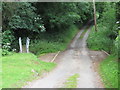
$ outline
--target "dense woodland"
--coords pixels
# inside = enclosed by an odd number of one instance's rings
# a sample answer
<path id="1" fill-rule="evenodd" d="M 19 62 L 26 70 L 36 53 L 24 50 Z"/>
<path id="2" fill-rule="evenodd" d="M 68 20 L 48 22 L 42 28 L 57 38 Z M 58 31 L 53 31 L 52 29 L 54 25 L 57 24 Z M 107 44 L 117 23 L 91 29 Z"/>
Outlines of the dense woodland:
<path id="1" fill-rule="evenodd" d="M 26 42 L 26 38 L 29 37 L 30 39 L 30 52 L 34 53 L 35 55 L 39 56 L 42 54 L 54 52 L 61 51 L 65 50 L 68 45 L 80 28 L 82 28 L 89 20 L 93 20 L 93 3 L 91 2 L 68 2 L 70 3 L 62 2 L 57 3 L 43 2 L 3 2 L 5 3 L 1 3 L 2 7 L 2 55 L 4 56 L 8 55 L 12 55 L 15 53 L 19 52 L 19 47 L 18 38 L 21 37 L 22 39 L 23 49 L 25 46 Z M 90 49 L 95 50 L 103 50 L 110 54 L 116 57 L 120 58 L 120 47 L 119 49 L 120 43 L 120 2 L 96 2 L 96 6 L 97 26 L 97 30 L 96 32 L 93 25 L 93 27 L 87 40 L 87 44 Z M 116 86 L 117 85 L 113 85 L 113 87 Z M 110 87 L 109 84 L 108 87 Z"/>
<path id="2" fill-rule="evenodd" d="M 60 44 L 64 46 L 69 42 L 76 32 L 77 31 L 69 30 L 70 27 L 75 28 L 75 27 L 79 28 L 87 22 L 93 19 L 93 7 L 92 3 L 61 3 L 46 3 L 48 2 L 42 3 L 27 3 L 29 2 L 23 3 L 21 2 L 17 3 L 13 2 L 9 3 L 5 2 L 7 3 L 2 3 L 3 9 L 2 7 L 3 14 L 3 18 L 2 16 L 3 22 L 3 41 L 2 45 L 3 51 L 3 55 L 7 55 L 10 51 L 19 51 L 18 38 L 18 37 L 22 37 L 22 38 L 24 42 L 22 43 L 25 44 L 26 37 L 29 37 L 31 40 L 31 44 L 30 51 L 38 55 L 42 53 L 54 52 L 59 50 L 64 50 L 65 47 L 58 48 Z M 102 49 L 108 52 L 108 53 L 112 53 L 112 50 L 115 44 L 113 43 L 117 42 L 118 30 L 118 28 L 117 30 L 119 24 L 120 14 L 119 9 L 120 11 L 119 5 L 120 3 L 108 3 L 104 2 L 102 3 L 96 3 L 97 17 L 98 28 L 98 32 L 94 35 L 91 34 L 91 38 L 92 38 L 96 39 L 94 41 L 91 39 L 90 41 L 88 38 L 88 46 L 92 48 L 96 47 L 97 44 L 98 48 L 95 49 L 101 50 Z"/>

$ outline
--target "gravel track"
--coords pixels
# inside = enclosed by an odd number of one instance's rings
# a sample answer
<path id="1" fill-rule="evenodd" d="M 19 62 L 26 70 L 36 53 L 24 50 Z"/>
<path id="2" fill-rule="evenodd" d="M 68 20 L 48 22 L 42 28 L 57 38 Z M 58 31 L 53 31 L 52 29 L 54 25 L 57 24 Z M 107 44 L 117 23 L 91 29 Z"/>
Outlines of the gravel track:
<path id="1" fill-rule="evenodd" d="M 55 60 L 55 62 L 58 62 L 58 64 L 56 68 L 52 71 L 49 73 L 44 77 L 38 80 L 35 81 L 24 87 L 29 88 L 62 88 L 64 87 L 64 83 L 68 77 L 69 77 L 77 73 L 78 73 L 80 77 L 78 79 L 78 84 L 77 88 L 103 88 L 103 86 L 98 82 L 100 82 L 98 78 L 100 78 L 99 76 L 94 70 L 92 61 L 89 55 L 89 52 L 86 46 L 86 40 L 89 34 L 90 30 L 90 28 L 88 28 L 88 30 L 84 36 L 83 39 L 79 39 L 79 38 L 81 34 L 85 28 L 83 28 L 75 37 L 72 42 L 69 46 L 68 49 L 63 52 L 60 53 Z"/>

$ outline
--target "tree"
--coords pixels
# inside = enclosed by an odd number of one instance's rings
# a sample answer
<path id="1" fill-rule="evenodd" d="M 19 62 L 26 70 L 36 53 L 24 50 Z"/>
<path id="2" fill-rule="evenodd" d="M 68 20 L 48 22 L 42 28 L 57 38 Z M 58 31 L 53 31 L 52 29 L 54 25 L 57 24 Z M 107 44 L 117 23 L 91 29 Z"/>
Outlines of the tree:
<path id="1" fill-rule="evenodd" d="M 63 30 L 71 25 L 76 23 L 78 22 L 82 23 L 83 22 L 89 18 L 91 18 L 90 15 L 91 17 L 90 13 L 91 9 L 90 11 L 90 5 L 91 7 L 90 3 L 72 3 L 74 2 L 70 3 L 71 2 L 67 3 L 63 2 L 57 3 L 42 3 L 38 2 L 40 3 L 35 3 L 34 5 L 37 9 L 37 13 L 40 14 L 45 25 L 47 31 L 54 31 Z"/>
<path id="2" fill-rule="evenodd" d="M 20 7 L 17 8 L 9 23 L 10 28 L 14 30 L 20 30 L 20 32 L 24 32 L 25 29 L 25 32 L 35 32 L 39 33 L 40 31 L 44 31 L 45 29 L 42 23 L 42 21 L 40 15 L 37 15 L 35 12 L 36 8 L 31 5 L 31 3 L 27 3 L 23 2 L 25 3 L 18 3 Z"/>

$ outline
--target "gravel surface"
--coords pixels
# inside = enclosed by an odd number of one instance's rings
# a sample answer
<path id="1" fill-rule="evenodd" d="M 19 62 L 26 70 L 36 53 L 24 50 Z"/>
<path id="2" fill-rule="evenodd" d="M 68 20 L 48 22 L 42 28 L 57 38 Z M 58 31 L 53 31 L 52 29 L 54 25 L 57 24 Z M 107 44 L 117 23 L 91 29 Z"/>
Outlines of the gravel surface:
<path id="1" fill-rule="evenodd" d="M 84 29 L 84 27 L 76 36 L 73 40 L 71 44 L 69 45 L 68 49 L 63 52 L 60 53 L 55 60 L 58 64 L 56 68 L 52 71 L 46 75 L 42 78 L 38 80 L 36 80 L 32 82 L 26 86 L 24 87 L 29 88 L 63 88 L 65 82 L 67 78 L 77 73 L 80 77 L 78 79 L 78 84 L 77 88 L 103 88 L 103 85 L 101 83 L 100 78 L 98 74 L 94 69 L 93 60 L 89 54 L 90 53 L 86 46 L 86 40 L 89 34 L 90 30 L 90 28 L 88 28 L 88 30 L 84 36 L 83 39 L 79 39 L 80 36 Z"/>

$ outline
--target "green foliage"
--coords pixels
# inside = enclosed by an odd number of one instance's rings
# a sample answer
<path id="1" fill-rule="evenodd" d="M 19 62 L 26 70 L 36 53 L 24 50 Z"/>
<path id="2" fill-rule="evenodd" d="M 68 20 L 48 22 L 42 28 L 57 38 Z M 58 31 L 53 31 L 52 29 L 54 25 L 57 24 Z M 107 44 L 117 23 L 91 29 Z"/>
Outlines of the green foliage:
<path id="1" fill-rule="evenodd" d="M 3 69 L 2 76 L 2 81 L 3 81 L 2 85 L 3 83 L 2 87 L 5 88 L 21 88 L 21 86 L 25 85 L 27 81 L 30 81 L 34 79 L 39 78 L 37 77 L 43 74 L 43 73 L 47 71 L 47 72 L 54 68 L 56 64 L 52 63 L 42 62 L 44 61 L 38 60 L 38 59 L 35 55 L 28 53 L 30 54 L 22 53 L 18 53 L 20 54 L 9 55 L 11 56 L 6 56 L 2 57 L 2 71 Z"/>
<path id="2" fill-rule="evenodd" d="M 46 3 L 37 2 L 31 3 L 33 2 L 13 2 L 7 3 L 9 2 L 4 2 L 3 4 L 2 2 L 3 10 L 2 8 L 3 16 L 3 31 L 8 32 L 14 32 L 10 35 L 8 36 L 14 36 L 15 38 L 14 42 L 12 39 L 12 44 L 10 45 L 12 48 L 9 49 L 13 50 L 11 49 L 13 48 L 17 49 L 19 49 L 18 42 L 18 37 L 22 37 L 23 41 L 23 44 L 26 38 L 26 37 L 30 37 L 30 38 L 32 42 L 36 41 L 36 42 L 39 41 L 43 43 L 43 42 L 47 44 L 46 42 L 58 40 L 59 39 L 54 39 L 57 38 L 60 37 L 59 42 L 61 40 L 62 40 L 61 42 L 67 41 L 70 39 L 66 38 L 65 37 L 65 41 L 62 37 L 63 37 L 66 35 L 67 31 L 63 31 L 68 29 L 69 27 L 73 25 L 77 25 L 81 26 L 84 22 L 90 19 L 92 15 L 92 8 L 91 10 L 92 4 L 90 3 L 75 3 L 71 2 L 67 3 L 63 2 L 55 3 L 44 2 Z M 41 40 L 41 37 L 42 35 L 42 38 L 46 38 L 50 40 Z M 70 32 L 70 34 L 68 30 L 68 36 L 68 38 L 71 34 L 71 30 Z M 44 31 L 49 34 L 43 34 L 40 32 L 45 32 Z M 51 44 L 50 44 L 49 48 L 54 46 Z M 43 52 L 47 52 L 45 47 Z M 35 39 L 34 38 L 36 34 L 37 40 Z M 49 39 L 46 35 L 49 35 L 50 37 Z M 59 32 L 60 33 L 62 33 L 61 36 L 61 38 Z M 56 41 L 55 44 L 53 41 L 54 45 L 56 45 Z M 47 48 L 49 47 L 46 44 Z M 58 34 L 58 36 L 56 35 L 54 34 Z M 34 50 L 32 49 L 32 51 L 36 51 Z M 54 50 L 57 51 L 58 49 Z M 58 45 L 57 49 L 59 47 Z M 8 41 L 7 43 L 9 43 Z M 36 46 L 38 46 L 37 44 Z M 59 50 L 61 50 L 60 48 Z M 18 51 L 20 50 L 16 50 Z"/>
<path id="3" fill-rule="evenodd" d="M 7 44 L 10 45 L 11 43 L 15 38 L 13 35 L 13 34 L 14 33 L 9 30 L 5 30 L 7 31 L 3 31 L 2 34 L 2 43 L 3 45 Z"/>
<path id="4" fill-rule="evenodd" d="M 68 88 L 77 88 L 77 78 L 79 78 L 79 74 L 74 74 L 73 76 L 69 77 L 65 83 L 65 86 L 63 87 Z"/>
<path id="5" fill-rule="evenodd" d="M 5 49 L 2 49 L 2 56 L 9 55 L 13 54 L 12 53 Z"/>
<path id="6" fill-rule="evenodd" d="M 118 63 L 120 62 L 117 61 L 117 57 L 112 55 L 110 57 L 109 55 L 106 59 L 101 62 L 100 67 L 100 73 L 102 77 L 104 85 L 105 85 L 105 88 L 118 88 Z"/>
<path id="7" fill-rule="evenodd" d="M 118 33 L 117 29 L 116 31 L 116 25 L 115 27 L 116 20 L 115 15 L 116 17 L 115 11 L 116 13 L 114 2 L 113 4 L 109 3 L 107 3 L 104 9 L 104 12 L 102 12 L 102 17 L 98 20 L 98 24 L 97 26 L 98 30 L 99 31 L 95 32 L 94 27 L 92 30 L 87 41 L 88 45 L 89 48 L 95 50 L 104 50 L 108 52 L 108 53 L 112 53 L 114 46 L 114 42 L 113 44 L 115 37 L 116 39 L 116 37 Z"/>
<path id="8" fill-rule="evenodd" d="M 18 3 L 11 2 L 7 3 L 8 2 L 2 2 L 2 26 L 3 30 L 7 30 L 10 29 L 9 26 L 9 24 L 8 24 L 11 19 L 11 18 L 14 14 L 18 6 L 19 6 Z"/>
<path id="9" fill-rule="evenodd" d="M 101 22 L 106 25 L 109 25 L 109 29 L 113 30 L 112 29 L 115 24 L 116 20 L 116 15 L 115 4 L 113 2 L 112 6 L 109 2 L 106 6 L 106 8 L 104 10 L 102 18 L 100 19 L 100 23 Z M 108 17 L 108 15 L 109 15 L 109 16 Z"/>
<path id="10" fill-rule="evenodd" d="M 9 51 L 16 51 L 17 48 L 19 48 L 18 41 L 18 37 L 21 37 L 26 38 L 26 37 L 31 35 L 31 32 L 35 32 L 39 33 L 40 32 L 44 32 L 45 30 L 45 28 L 43 24 L 42 23 L 41 16 L 36 14 L 35 11 L 36 10 L 35 7 L 32 6 L 32 3 L 24 2 L 16 2 L 12 3 L 14 2 L 8 3 L 9 2 L 5 2 L 1 5 L 3 5 L 3 10 L 2 8 L 3 14 L 3 33 L 2 31 L 3 35 L 2 49 L 2 55 L 8 55 L 9 53 Z"/>
<path id="11" fill-rule="evenodd" d="M 91 31 L 88 39 L 87 40 L 88 46 L 90 49 L 97 50 L 104 50 L 108 52 L 110 52 L 111 49 L 113 44 L 111 40 L 108 36 L 109 31 L 106 27 L 101 24 L 101 25 L 98 26 L 98 31 L 96 32 L 93 27 L 92 30 L 93 31 Z"/>
<path id="12" fill-rule="evenodd" d="M 22 30 L 20 29 L 25 30 L 27 30 L 37 32 L 39 33 L 41 31 L 39 30 L 44 31 L 45 29 L 42 23 L 40 15 L 37 15 L 34 11 L 36 10 L 35 7 L 32 6 L 31 3 L 27 3 L 23 2 L 25 3 L 17 3 L 21 6 L 17 8 L 13 16 L 12 17 L 10 22 L 9 23 L 9 24 L 11 28 L 11 29 L 18 30 Z"/>
<path id="13" fill-rule="evenodd" d="M 13 32 L 9 31 L 11 30 L 5 30 L 7 31 L 3 31 L 2 34 L 2 53 L 3 57 L 5 55 L 10 55 L 12 53 L 8 51 L 12 50 L 11 49 L 11 44 L 15 39 L 14 35 L 13 37 Z"/>
<path id="14" fill-rule="evenodd" d="M 72 26 L 68 29 L 70 30 L 64 30 L 64 32 L 60 33 L 49 34 L 47 33 L 48 34 L 43 33 L 43 37 L 41 34 L 41 37 L 38 37 L 42 40 L 37 39 L 39 40 L 34 40 L 34 42 L 31 42 L 30 49 L 30 51 L 37 55 L 39 55 L 45 53 L 57 52 L 58 51 L 65 50 L 68 45 L 69 44 L 71 40 L 75 35 L 78 31 L 78 28 L 76 26 Z M 47 37 L 44 37 L 45 36 Z"/>
<path id="15" fill-rule="evenodd" d="M 120 45 L 119 47 L 120 43 L 120 31 L 119 29 L 119 34 L 116 38 L 114 42 L 114 46 L 113 53 L 118 56 L 119 60 L 120 58 Z"/>
<path id="16" fill-rule="evenodd" d="M 118 48 L 119 40 L 117 36 L 118 36 L 118 27 L 117 29 L 118 25 L 116 23 L 116 6 L 115 8 L 116 3 L 110 3 L 108 2 L 103 4 L 104 8 L 102 11 L 102 14 L 100 14 L 100 19 L 98 19 L 98 22 L 97 27 L 98 31 L 96 32 L 93 27 L 87 40 L 88 47 L 93 50 L 104 50 L 111 54 L 115 54 L 110 56 L 109 56 L 104 60 L 101 62 L 100 67 L 100 73 L 102 77 L 105 87 L 106 88 L 118 88 L 118 64 L 119 62 L 117 60 L 118 56 L 117 58 L 117 54 L 119 51 L 119 46 Z"/>
<path id="17" fill-rule="evenodd" d="M 35 54 L 38 55 L 45 53 L 49 53 L 56 52 L 60 50 L 62 50 L 66 47 L 62 45 L 64 44 L 58 44 L 60 43 L 46 41 L 45 40 L 43 41 L 38 41 L 40 42 L 36 41 L 38 42 L 33 44 L 30 46 L 30 51 Z"/>
<path id="18" fill-rule="evenodd" d="M 70 3 L 72 2 L 66 3 L 61 2 L 59 3 L 35 3 L 34 7 L 35 6 L 37 9 L 38 7 L 38 14 L 42 14 L 41 15 L 43 19 L 42 19 L 45 24 L 45 28 L 46 27 L 48 31 L 54 30 L 56 31 L 61 30 L 62 32 L 63 28 L 65 29 L 71 25 L 76 23 L 79 22 L 79 24 L 85 21 L 86 20 L 88 20 L 91 15 L 91 11 L 93 10 L 90 10 L 91 5 L 89 4 L 91 3 L 72 3 L 74 2 Z M 83 7 L 85 8 L 82 8 Z"/>
<path id="19" fill-rule="evenodd" d="M 2 58 L 1 60 L 2 57 L 1 52 L 2 54 L 2 49 L 0 47 L 0 90 L 2 87 Z"/>

